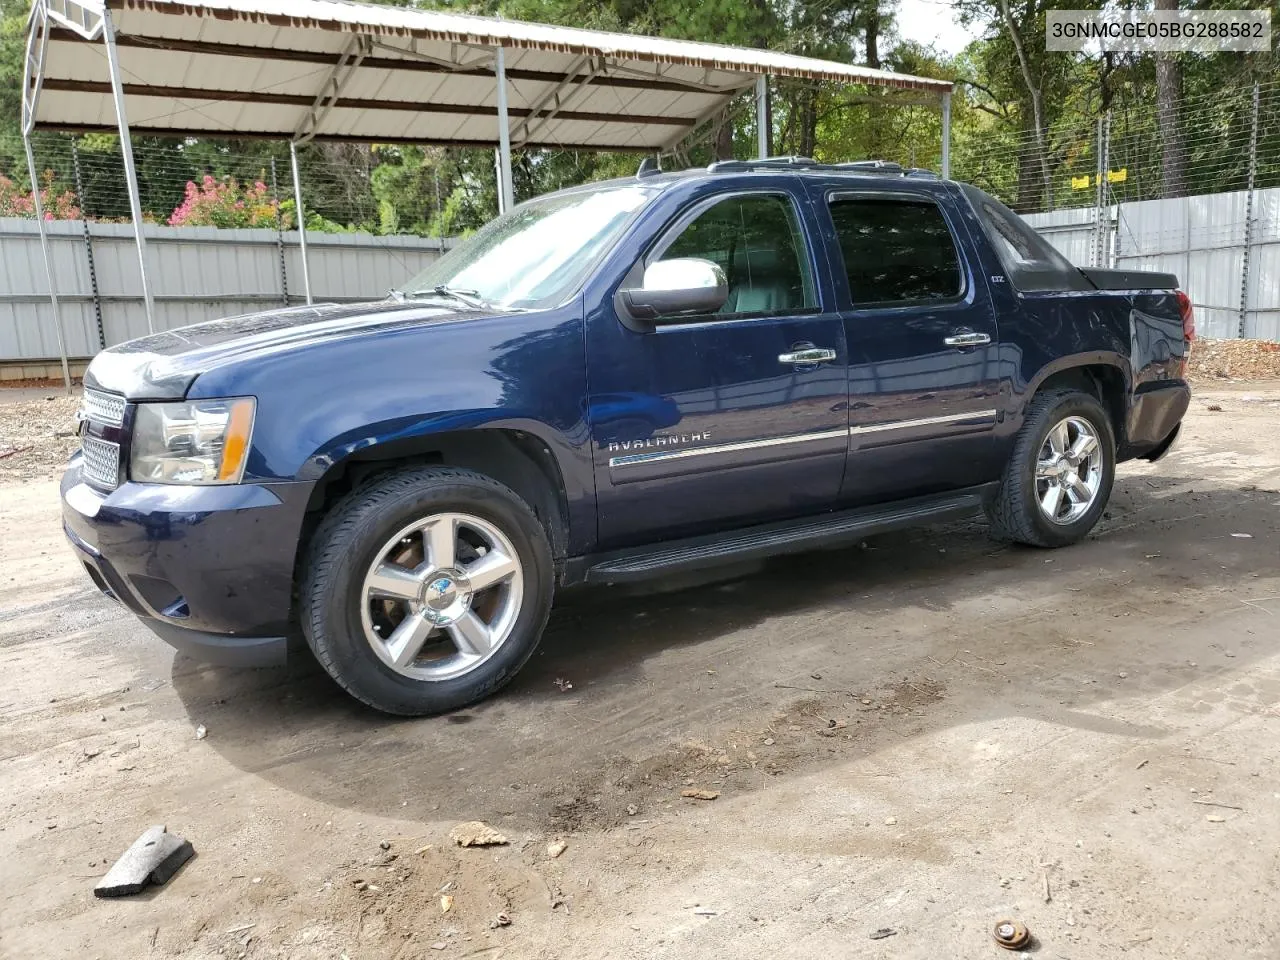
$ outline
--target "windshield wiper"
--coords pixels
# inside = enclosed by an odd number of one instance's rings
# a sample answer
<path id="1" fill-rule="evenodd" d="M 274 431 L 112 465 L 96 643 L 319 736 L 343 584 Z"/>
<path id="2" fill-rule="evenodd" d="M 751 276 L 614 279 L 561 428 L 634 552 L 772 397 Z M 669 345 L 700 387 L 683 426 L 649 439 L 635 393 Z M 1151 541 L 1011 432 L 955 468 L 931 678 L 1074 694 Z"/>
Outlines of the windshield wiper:
<path id="1" fill-rule="evenodd" d="M 488 302 L 480 296 L 478 291 L 451 287 L 444 284 L 440 284 L 428 289 L 402 293 L 401 295 L 406 298 L 417 298 L 429 296 L 441 296 L 456 300 L 474 308 L 484 308 L 489 306 Z"/>

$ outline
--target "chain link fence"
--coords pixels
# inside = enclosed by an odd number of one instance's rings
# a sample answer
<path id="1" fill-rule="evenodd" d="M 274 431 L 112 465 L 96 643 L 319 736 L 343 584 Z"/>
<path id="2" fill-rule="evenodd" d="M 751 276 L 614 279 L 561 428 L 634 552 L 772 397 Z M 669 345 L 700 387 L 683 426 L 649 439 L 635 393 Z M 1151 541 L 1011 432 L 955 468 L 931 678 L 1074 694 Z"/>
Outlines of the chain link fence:
<path id="1" fill-rule="evenodd" d="M 1226 192 L 1280 186 L 1280 80 L 1269 80 L 1182 98 L 1172 106 L 1177 128 L 1161 125 L 1156 103 L 1133 104 L 1127 99 L 1103 113 L 1057 116 L 1042 137 L 1033 130 L 1012 130 L 993 120 L 978 134 L 961 137 L 953 152 L 953 175 L 991 192 L 1020 213 L 1041 213 L 1057 209 Z"/>
<path id="2" fill-rule="evenodd" d="M 494 150 L 331 143 L 311 143 L 298 148 L 301 185 L 308 231 L 447 237 L 475 229 L 496 214 L 498 201 Z M 250 140 L 168 139 L 135 136 L 133 144 L 143 218 L 152 224 L 269 228 L 279 218 L 286 229 L 297 226 L 288 143 Z M 82 217 L 96 221 L 129 222 L 131 215 L 117 138 L 104 135 L 71 136 L 36 132 L 32 139 L 46 209 L 57 219 Z M 633 155 L 539 150 L 516 155 L 513 172 L 518 199 L 596 179 L 633 173 L 639 160 Z M 30 215 L 28 176 L 21 155 L 0 150 L 0 215 Z"/>
<path id="3" fill-rule="evenodd" d="M 1187 96 L 1172 106 L 1176 127 L 1163 126 L 1155 103 L 1136 104 L 1127 96 L 1102 113 L 1066 112 L 1051 119 L 1044 134 L 971 111 L 976 120 L 957 128 L 952 147 L 952 175 L 988 190 L 1021 213 L 1040 213 L 1058 209 L 1280 186 L 1280 78 Z M 497 198 L 492 150 L 343 144 L 311 144 L 300 148 L 301 181 L 309 229 L 444 236 L 475 228 L 497 212 Z M 292 223 L 293 193 L 287 143 L 259 141 L 134 138 L 144 214 L 151 222 L 166 223 L 181 209 L 193 185 L 198 192 L 210 176 L 218 185 L 233 179 L 243 194 L 256 186 L 252 199 Z M 37 166 L 52 199 L 65 195 L 66 205 L 46 204 L 61 219 L 71 207 L 88 218 L 124 222 L 130 218 L 122 164 L 114 137 L 37 134 L 33 140 Z M 638 160 L 635 156 L 540 150 L 516 154 L 516 199 L 586 181 L 633 173 Z M 937 157 L 936 131 L 929 127 L 925 144 L 893 144 L 891 159 Z M 10 158 L 0 149 L 0 173 L 17 193 L 27 188 L 25 167 L 16 151 Z M 749 150 L 752 136 L 735 137 L 739 150 Z"/>

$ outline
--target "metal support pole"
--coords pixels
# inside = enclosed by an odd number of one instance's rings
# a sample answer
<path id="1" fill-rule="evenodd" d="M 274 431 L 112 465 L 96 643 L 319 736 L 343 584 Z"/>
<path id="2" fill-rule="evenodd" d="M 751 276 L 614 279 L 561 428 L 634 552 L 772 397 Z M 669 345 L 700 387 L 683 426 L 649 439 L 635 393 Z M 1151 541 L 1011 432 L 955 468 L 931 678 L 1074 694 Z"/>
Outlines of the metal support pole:
<path id="1" fill-rule="evenodd" d="M 275 212 L 275 216 L 277 240 L 277 249 L 280 271 L 282 304 L 287 307 L 289 302 L 283 220 L 280 205 L 276 161 L 273 156 L 270 161 L 272 196 Z"/>
<path id="2" fill-rule="evenodd" d="M 438 164 L 433 164 L 433 173 L 435 200 L 435 213 L 437 225 L 437 236 L 443 238 L 444 233 L 443 214 L 439 175 L 439 168 Z"/>
<path id="3" fill-rule="evenodd" d="M 1121 200 L 1116 199 L 1114 204 L 1116 214 L 1115 218 L 1114 235 L 1110 268 L 1117 269 L 1121 258 L 1123 226 L 1124 217 Z"/>
<path id="4" fill-rule="evenodd" d="M 1104 118 L 1098 117 L 1096 125 L 1095 158 L 1095 199 L 1093 241 L 1091 255 L 1091 267 L 1102 267 L 1102 229 L 1105 170 L 1103 154 L 1104 150 Z"/>
<path id="5" fill-rule="evenodd" d="M 72 386 L 67 353 L 59 304 L 56 291 L 50 251 L 47 236 L 38 178 L 32 150 L 28 134 L 24 129 L 23 139 L 32 190 L 34 213 L 37 222 L 45 268 L 65 387 L 68 396 L 72 393 Z"/>
<path id="6" fill-rule="evenodd" d="M 303 280 L 305 298 L 308 305 L 313 304 L 313 299 L 309 275 L 308 251 L 307 247 L 305 223 L 305 215 L 300 180 L 296 143 L 291 140 L 290 145 L 290 156 L 295 198 L 296 215 L 300 241 L 300 254 L 302 266 Z"/>
<path id="7" fill-rule="evenodd" d="M 1103 225 L 1102 230 L 1100 264 L 1114 268 L 1113 237 L 1118 231 L 1118 225 L 1113 225 L 1111 216 L 1112 204 L 1112 195 L 1109 176 L 1110 162 L 1111 113 L 1109 109 L 1104 116 L 1102 162 L 1104 181 L 1102 194 L 1103 200 Z"/>
<path id="8" fill-rule="evenodd" d="M 100 348 L 106 349 L 106 341 L 100 292 L 96 271 L 92 238 L 86 210 L 86 201 L 79 160 L 78 147 L 78 138 L 72 138 L 72 145 L 73 174 L 77 199 L 79 204 L 92 299 Z"/>
<path id="9" fill-rule="evenodd" d="M 952 94 L 950 90 L 941 94 L 942 121 L 941 132 L 941 171 L 943 179 L 949 179 L 951 172 L 951 112 Z"/>
<path id="10" fill-rule="evenodd" d="M 1253 89 L 1249 159 L 1245 213 L 1242 265 L 1240 305 L 1238 319 L 1238 338 L 1247 337 L 1247 325 L 1249 305 L 1250 279 L 1250 254 L 1253 241 L 1255 186 L 1256 181 L 1260 94 L 1259 84 L 1255 82 Z"/>
<path id="11" fill-rule="evenodd" d="M 148 329 L 150 333 L 155 333 L 154 316 L 154 304 L 147 277 L 146 254 L 143 217 L 140 202 L 140 195 L 127 117 L 119 63 L 117 54 L 114 30 L 109 9 L 104 7 L 102 17 L 104 40 L 116 114 L 130 206 L 133 222 Z"/>
<path id="12" fill-rule="evenodd" d="M 769 151 L 768 85 L 766 76 L 762 75 L 757 78 L 756 89 L 756 110 L 758 153 L 758 158 L 763 159 L 767 158 Z"/>
<path id="13" fill-rule="evenodd" d="M 498 215 L 500 216 L 506 212 L 507 208 L 502 182 L 502 168 L 500 150 L 495 147 L 494 154 L 494 164 L 495 182 L 496 186 Z"/>
<path id="14" fill-rule="evenodd" d="M 504 50 L 499 46 L 496 51 L 495 68 L 497 87 L 497 107 L 499 131 L 499 177 L 500 207 L 504 212 L 514 207 L 514 197 L 511 165 L 510 142 L 510 131 L 508 113 L 506 76 Z"/>

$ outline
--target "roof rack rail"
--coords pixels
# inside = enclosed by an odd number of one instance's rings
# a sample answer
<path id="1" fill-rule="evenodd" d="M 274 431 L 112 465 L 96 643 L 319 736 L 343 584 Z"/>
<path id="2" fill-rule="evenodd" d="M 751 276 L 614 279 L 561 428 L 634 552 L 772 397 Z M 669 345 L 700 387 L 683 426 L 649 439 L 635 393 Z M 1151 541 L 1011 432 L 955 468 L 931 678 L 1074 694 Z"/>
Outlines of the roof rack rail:
<path id="1" fill-rule="evenodd" d="M 890 173 L 903 173 L 903 168 L 899 163 L 876 159 L 865 160 L 839 163 L 832 165 L 839 169 L 862 170 Z"/>
<path id="2" fill-rule="evenodd" d="M 818 162 L 814 158 L 798 156 L 785 156 L 750 160 L 728 160 L 712 162 L 706 169 L 708 173 L 740 172 L 761 169 L 796 169 L 874 173 L 893 176 L 907 176 L 936 179 L 937 175 L 932 171 L 920 168 L 904 167 L 896 162 L 874 159 L 831 164 Z"/>
<path id="3" fill-rule="evenodd" d="M 836 169 L 885 174 L 890 175 L 910 176 L 937 179 L 937 175 L 934 171 L 922 168 L 904 167 L 900 164 L 895 162 L 876 159 L 841 163 L 832 165 Z"/>
<path id="4" fill-rule="evenodd" d="M 748 160 L 725 160 L 712 162 L 707 168 L 709 173 L 748 170 L 760 168 L 813 168 L 822 166 L 814 158 L 799 156 L 781 156 Z"/>
<path id="5" fill-rule="evenodd" d="M 643 158 L 635 175 L 636 179 L 643 179 L 663 173 L 659 160 L 651 156 L 647 156 Z"/>

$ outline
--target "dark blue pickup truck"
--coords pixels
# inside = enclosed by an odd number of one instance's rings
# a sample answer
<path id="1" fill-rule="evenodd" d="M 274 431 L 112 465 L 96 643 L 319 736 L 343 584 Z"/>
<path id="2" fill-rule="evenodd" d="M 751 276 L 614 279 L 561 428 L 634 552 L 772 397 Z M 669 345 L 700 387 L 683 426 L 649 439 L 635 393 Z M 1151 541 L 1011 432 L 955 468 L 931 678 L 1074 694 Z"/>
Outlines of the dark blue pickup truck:
<path id="1" fill-rule="evenodd" d="M 1190 303 L 1170 275 L 1074 268 L 1002 204 L 975 188 L 881 162 L 829 166 L 791 157 L 660 174 L 646 161 L 636 178 L 570 189 L 524 203 L 485 227 L 382 302 L 287 309 L 175 329 L 111 348 L 96 356 L 85 377 L 82 446 L 62 481 L 65 531 L 94 582 L 179 650 L 213 663 L 278 663 L 299 631 L 328 673 L 357 699 L 392 714 L 429 714 L 461 707 L 502 687 L 533 653 L 559 586 L 625 581 L 732 561 L 845 544 L 876 532 L 986 512 L 999 536 L 1046 548 L 1081 540 L 1105 510 L 1118 461 L 1160 457 L 1174 441 L 1190 398 L 1183 368 L 1194 331 Z"/>

